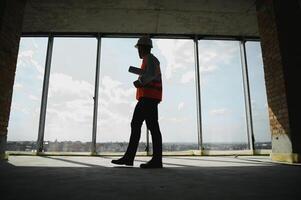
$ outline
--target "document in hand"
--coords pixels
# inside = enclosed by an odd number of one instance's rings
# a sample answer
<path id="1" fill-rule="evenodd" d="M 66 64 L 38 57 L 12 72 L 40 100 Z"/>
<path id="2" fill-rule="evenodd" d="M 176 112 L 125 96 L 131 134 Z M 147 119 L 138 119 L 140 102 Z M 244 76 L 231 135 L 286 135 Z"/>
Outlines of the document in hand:
<path id="1" fill-rule="evenodd" d="M 130 66 L 128 71 L 131 73 L 138 74 L 136 75 L 140 75 L 144 72 L 143 71 L 141 68 L 133 67 L 135 66 Z"/>

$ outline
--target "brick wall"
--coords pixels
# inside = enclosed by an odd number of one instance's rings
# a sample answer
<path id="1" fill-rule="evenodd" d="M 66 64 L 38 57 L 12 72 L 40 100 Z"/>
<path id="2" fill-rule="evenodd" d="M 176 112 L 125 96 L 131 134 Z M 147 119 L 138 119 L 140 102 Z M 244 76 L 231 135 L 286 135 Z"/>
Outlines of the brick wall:
<path id="1" fill-rule="evenodd" d="M 26 1 L 24 0 L 5 0 L 1 1 L 0 20 L 0 59 L 0 97 L 0 154 L 3 153 L 7 133 L 7 129 L 10 111 L 11 105 L 12 93 L 16 68 L 17 57 L 18 53 L 19 42 L 22 29 L 23 17 L 24 9 Z"/>
<path id="2" fill-rule="evenodd" d="M 259 0 L 256 2 L 258 23 L 263 57 L 265 75 L 267 92 L 272 139 L 272 144 L 273 152 L 278 153 L 295 153 L 300 154 L 301 152 L 300 129 L 300 124 L 297 118 L 298 108 L 300 103 L 295 103 L 300 99 L 296 90 L 295 91 L 296 82 L 300 82 L 297 76 L 297 68 L 300 67 L 301 62 L 296 58 L 300 57 L 300 32 L 298 32 L 296 28 L 300 23 L 299 12 L 300 14 L 299 2 L 296 0 L 287 1 L 275 0 Z"/>

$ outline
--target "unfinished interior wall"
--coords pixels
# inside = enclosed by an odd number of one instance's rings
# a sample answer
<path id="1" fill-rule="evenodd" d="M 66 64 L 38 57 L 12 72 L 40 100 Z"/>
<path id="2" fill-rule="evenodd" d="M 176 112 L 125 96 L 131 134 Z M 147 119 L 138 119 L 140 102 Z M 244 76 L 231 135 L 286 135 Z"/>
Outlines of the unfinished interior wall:
<path id="1" fill-rule="evenodd" d="M 0 3 L 0 62 L 0 115 L 0 159 L 5 157 L 5 147 L 7 136 L 7 130 L 9 117 L 11 106 L 13 87 L 15 75 L 17 58 L 18 52 L 19 42 L 22 30 L 23 15 L 24 13 L 25 0 L 5 0 Z"/>
<path id="2" fill-rule="evenodd" d="M 77 0 L 66 0 L 62 1 L 58 0 L 28 0 L 24 20 L 23 32 L 91 32 L 114 33 L 149 33 L 172 34 L 193 34 L 216 35 L 225 35 L 258 36 L 258 32 L 256 14 L 255 4 L 253 0 L 229 0 L 225 1 L 221 0 L 191 0 L 187 1 L 177 0 L 125 0 L 103 1 Z"/>
<path id="3" fill-rule="evenodd" d="M 295 85 L 300 81 L 297 76 L 297 69 L 301 65 L 300 54 L 300 31 L 293 22 L 299 23 L 301 19 L 300 14 L 300 7 L 297 0 L 286 2 L 277 0 L 273 1 L 257 1 L 257 10 L 258 22 L 262 48 L 266 83 L 272 139 L 272 160 L 292 162 L 300 162 L 301 146 L 300 125 L 297 114 L 300 109 L 300 99 L 294 89 Z"/>

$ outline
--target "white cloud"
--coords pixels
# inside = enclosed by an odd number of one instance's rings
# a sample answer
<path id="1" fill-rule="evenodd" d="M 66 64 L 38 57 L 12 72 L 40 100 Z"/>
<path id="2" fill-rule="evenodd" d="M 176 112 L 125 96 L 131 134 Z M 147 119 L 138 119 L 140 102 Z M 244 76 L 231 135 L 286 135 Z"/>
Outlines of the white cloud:
<path id="1" fill-rule="evenodd" d="M 109 76 L 104 76 L 102 79 L 102 84 L 105 88 L 110 89 L 116 88 L 117 87 L 123 84 L 119 81 L 114 80 Z"/>
<path id="2" fill-rule="evenodd" d="M 35 48 L 36 49 L 38 49 L 39 46 L 38 45 L 35 39 L 36 38 L 31 38 L 31 41 Z"/>
<path id="3" fill-rule="evenodd" d="M 184 73 L 181 78 L 181 83 L 188 83 L 194 80 L 195 76 L 195 72 L 193 71 L 189 71 L 185 73 Z"/>
<path id="4" fill-rule="evenodd" d="M 177 73 L 183 73 L 183 71 L 189 67 L 194 66 L 194 58 L 193 43 L 188 40 L 157 39 L 154 42 L 157 46 L 166 61 L 165 71 L 164 73 L 167 80 L 172 78 Z M 199 53 L 200 71 L 203 76 L 209 74 L 213 73 L 220 68 L 219 67 L 232 62 L 232 59 L 238 55 L 237 52 L 238 48 L 230 42 L 218 41 L 211 41 L 209 42 L 200 42 L 199 49 Z M 193 80 L 192 71 L 187 74 L 182 75 L 181 82 L 188 82 Z"/>
<path id="5" fill-rule="evenodd" d="M 209 114 L 215 116 L 219 116 L 226 115 L 230 113 L 230 110 L 226 108 L 222 108 L 218 109 L 213 109 L 209 111 Z"/>
<path id="6" fill-rule="evenodd" d="M 202 75 L 203 75 L 209 74 L 214 72 L 219 68 L 215 65 L 211 65 L 209 64 L 205 65 L 207 64 L 203 64 L 201 65 L 200 66 L 200 71 Z"/>
<path id="7" fill-rule="evenodd" d="M 188 118 L 184 117 L 169 117 L 161 116 L 163 117 L 159 117 L 159 121 L 162 121 L 162 124 L 169 123 L 167 122 L 172 123 L 184 123 L 188 121 Z"/>
<path id="8" fill-rule="evenodd" d="M 202 48 L 202 45 L 200 45 L 199 62 L 200 67 L 200 71 L 203 75 L 206 74 L 214 72 L 217 68 L 218 70 L 217 60 L 218 62 L 218 56 L 219 56 L 216 51 L 216 47 L 210 46 L 211 47 Z"/>
<path id="9" fill-rule="evenodd" d="M 107 125 L 112 126 L 113 123 L 113 126 L 122 123 L 128 123 L 128 125 L 129 127 L 129 119 L 126 114 L 129 112 L 122 112 L 120 109 L 119 112 L 115 112 L 108 107 L 104 107 L 104 106 L 100 108 L 101 123 L 104 124 L 108 123 L 107 124 Z M 125 111 L 124 109 L 123 111 Z"/>
<path id="10" fill-rule="evenodd" d="M 34 57 L 35 51 L 31 50 L 23 50 L 25 51 L 21 51 L 18 56 L 18 65 L 26 67 L 35 67 L 35 68 L 39 74 L 43 74 L 44 73 L 44 69 L 39 63 L 39 62 L 34 59 Z"/>
<path id="11" fill-rule="evenodd" d="M 184 106 L 184 102 L 180 102 L 178 105 L 178 110 L 182 110 Z"/>
<path id="12" fill-rule="evenodd" d="M 215 41 L 213 44 L 215 48 L 218 53 L 218 57 L 216 57 L 218 61 L 219 61 L 226 64 L 230 64 L 233 58 L 237 57 L 239 54 L 238 42 L 226 41 Z"/>
<path id="13" fill-rule="evenodd" d="M 109 76 L 104 76 L 102 79 L 102 83 L 100 89 L 100 94 L 106 99 L 104 100 L 115 104 L 129 104 L 132 102 L 128 99 L 131 99 L 135 97 L 135 91 L 137 91 L 133 88 L 125 88 L 122 84 L 122 83 L 118 81 L 113 79 Z"/>
<path id="14" fill-rule="evenodd" d="M 15 102 L 15 103 L 12 104 L 11 109 L 11 113 L 16 113 L 20 112 L 25 114 L 29 114 L 31 113 L 29 109 L 20 104 Z"/>
<path id="15" fill-rule="evenodd" d="M 34 53 L 34 51 L 32 50 L 24 50 L 19 53 L 19 58 L 32 58 Z"/>
<path id="16" fill-rule="evenodd" d="M 215 52 L 216 48 L 217 47 L 210 46 L 208 49 L 208 47 L 205 49 L 206 48 L 202 49 L 201 50 L 199 54 L 199 61 L 202 62 L 207 63 L 213 60 L 216 60 L 218 57 L 218 55 L 216 51 Z"/>
<path id="17" fill-rule="evenodd" d="M 49 95 L 49 105 L 47 110 L 48 114 L 47 117 L 49 125 L 54 135 L 63 130 L 66 129 L 70 130 L 83 128 L 87 124 L 91 125 L 93 116 L 93 102 L 92 98 L 94 91 L 94 86 L 86 81 L 80 80 L 74 80 L 72 76 L 60 73 L 55 73 L 51 75 Z M 124 86 L 122 82 L 115 80 L 109 76 L 103 76 L 101 82 L 99 96 L 98 124 L 101 131 L 106 133 L 111 132 L 112 127 L 119 126 L 113 129 L 121 129 L 130 126 L 130 121 L 132 108 L 136 102 L 135 99 L 135 89 Z M 73 129 L 69 124 L 86 123 L 81 125 L 76 125 Z M 61 129 L 55 129 L 54 124 L 61 126 Z M 110 138 L 106 139 L 110 141 Z M 91 99 L 88 98 L 90 95 Z M 75 132 L 79 130 L 74 130 Z"/>
<path id="18" fill-rule="evenodd" d="M 36 60 L 32 59 L 30 60 L 31 62 L 39 73 L 42 74 L 44 73 L 44 69 L 43 68 Z"/>
<path id="19" fill-rule="evenodd" d="M 74 80 L 71 76 L 61 73 L 54 73 L 50 76 L 49 97 L 51 97 L 55 95 L 76 95 L 77 98 L 82 98 L 93 97 L 94 86 L 88 82 L 87 81 L 79 80 Z"/>
<path id="20" fill-rule="evenodd" d="M 34 101 L 39 101 L 40 99 L 36 96 L 32 94 L 30 94 L 29 93 L 28 98 Z"/>
<path id="21" fill-rule="evenodd" d="M 23 88 L 23 85 L 21 83 L 15 82 L 14 85 L 14 89 L 19 89 Z"/>
<path id="22" fill-rule="evenodd" d="M 39 80 L 43 80 L 44 78 L 44 76 L 42 75 L 38 75 L 37 78 Z"/>
<path id="23" fill-rule="evenodd" d="M 129 88 L 119 81 L 114 79 L 110 76 L 107 75 L 102 78 L 102 83 L 100 89 L 100 94 L 101 98 L 100 103 L 100 108 L 101 124 L 108 128 L 108 129 L 112 127 L 112 121 L 119 126 L 124 126 L 128 127 L 130 125 L 131 113 L 133 111 L 133 107 L 136 105 L 135 94 L 136 91 L 135 88 Z"/>
<path id="24" fill-rule="evenodd" d="M 187 40 L 179 40 L 163 39 L 159 39 L 154 42 L 158 47 L 159 50 L 166 60 L 166 69 L 165 73 L 166 79 L 171 79 L 174 74 L 180 70 L 181 70 L 185 69 L 190 66 L 193 65 L 193 58 L 194 60 L 193 53 L 192 42 Z"/>
<path id="25" fill-rule="evenodd" d="M 220 68 L 220 67 L 231 63 L 233 58 L 239 55 L 237 46 L 231 42 L 219 41 L 203 41 L 199 43 L 199 54 L 200 70 L 203 76 L 204 75 L 205 75 L 213 73 Z"/>
<path id="26" fill-rule="evenodd" d="M 47 109 L 48 116 L 46 117 L 51 119 L 50 120 L 53 124 L 57 124 L 63 122 L 67 124 L 71 122 L 84 123 L 92 123 L 93 111 L 93 102 L 87 99 L 74 99 L 74 100 L 62 102 L 60 103 L 49 104 L 49 105 Z"/>
<path id="27" fill-rule="evenodd" d="M 69 110 L 68 115 L 70 118 L 77 122 L 86 122 L 90 123 L 92 122 L 93 112 L 93 101 L 88 99 L 74 99 L 76 100 L 66 102 L 66 109 L 68 109 Z"/>
<path id="28" fill-rule="evenodd" d="M 92 123 L 93 109 L 93 98 L 94 86 L 86 81 L 72 79 L 74 78 L 70 76 L 62 73 L 54 73 L 50 75 L 49 96 L 48 94 L 49 100 L 47 111 L 47 118 L 51 126 L 55 124 L 55 125 L 62 124 L 61 126 L 66 127 L 73 123 Z M 56 129 L 52 129 L 52 131 L 56 131 Z"/>

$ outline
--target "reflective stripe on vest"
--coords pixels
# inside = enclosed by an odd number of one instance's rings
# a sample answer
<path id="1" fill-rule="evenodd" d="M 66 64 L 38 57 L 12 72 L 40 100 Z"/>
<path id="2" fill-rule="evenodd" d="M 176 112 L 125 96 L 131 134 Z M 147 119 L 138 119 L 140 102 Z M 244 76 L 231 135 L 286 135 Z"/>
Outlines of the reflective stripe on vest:
<path id="1" fill-rule="evenodd" d="M 151 89 L 155 90 L 162 91 L 162 87 L 160 86 L 161 87 L 150 85 L 145 85 L 143 88 Z"/>

